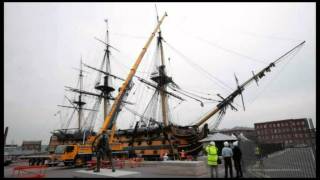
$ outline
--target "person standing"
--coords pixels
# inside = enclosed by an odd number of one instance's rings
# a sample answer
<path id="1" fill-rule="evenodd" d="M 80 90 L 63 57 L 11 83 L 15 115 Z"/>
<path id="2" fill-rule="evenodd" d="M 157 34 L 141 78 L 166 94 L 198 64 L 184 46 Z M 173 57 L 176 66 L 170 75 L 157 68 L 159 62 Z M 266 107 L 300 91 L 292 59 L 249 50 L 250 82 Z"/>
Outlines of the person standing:
<path id="1" fill-rule="evenodd" d="M 107 155 L 110 163 L 111 163 L 112 171 L 113 172 L 115 171 L 112 160 L 112 155 L 111 150 L 108 143 L 109 140 L 108 135 L 104 134 L 102 136 L 98 141 L 96 149 L 97 157 L 97 164 L 95 169 L 94 172 L 100 172 L 101 160 L 101 159 L 105 159 L 105 158 Z"/>
<path id="2" fill-rule="evenodd" d="M 238 145 L 238 141 L 235 141 L 233 144 L 233 154 L 234 166 L 236 170 L 236 175 L 237 173 L 236 177 L 238 178 L 243 176 L 241 166 L 242 153 Z"/>
<path id="3" fill-rule="evenodd" d="M 211 141 L 209 145 L 206 148 L 207 155 L 208 159 L 207 158 L 208 164 L 208 165 L 210 168 L 211 178 L 213 178 L 213 170 L 215 170 L 215 177 L 218 178 L 218 150 L 216 146 L 215 147 L 215 142 Z"/>
<path id="4" fill-rule="evenodd" d="M 185 160 L 186 158 L 186 154 L 183 149 L 180 153 L 180 156 L 181 160 Z"/>
<path id="5" fill-rule="evenodd" d="M 226 140 L 224 143 L 224 146 L 222 150 L 222 157 L 224 158 L 225 172 L 225 178 L 228 178 L 228 168 L 229 170 L 231 179 L 232 177 L 233 179 L 232 159 L 231 161 L 231 159 L 233 155 L 232 149 L 229 146 L 229 144 Z"/>
<path id="6" fill-rule="evenodd" d="M 259 146 L 256 146 L 255 150 L 255 154 L 258 162 L 259 161 L 261 160 L 261 150 Z"/>
<path id="7" fill-rule="evenodd" d="M 167 161 L 169 158 L 166 152 L 163 157 L 163 161 Z"/>

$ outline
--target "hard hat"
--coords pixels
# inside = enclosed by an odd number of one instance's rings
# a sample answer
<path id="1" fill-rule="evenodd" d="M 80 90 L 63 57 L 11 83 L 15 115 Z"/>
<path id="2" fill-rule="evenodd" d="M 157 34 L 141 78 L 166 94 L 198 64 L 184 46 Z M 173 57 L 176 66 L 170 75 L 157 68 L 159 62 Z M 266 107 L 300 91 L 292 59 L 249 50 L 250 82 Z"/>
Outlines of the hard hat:
<path id="1" fill-rule="evenodd" d="M 211 141 L 210 144 L 211 145 L 215 146 L 215 142 L 213 141 Z"/>
<path id="2" fill-rule="evenodd" d="M 238 146 L 238 141 L 236 141 L 234 142 L 233 143 L 234 146 Z"/>
<path id="3" fill-rule="evenodd" d="M 225 145 L 226 147 L 230 145 L 229 144 L 226 140 L 224 143 L 224 147 Z"/>

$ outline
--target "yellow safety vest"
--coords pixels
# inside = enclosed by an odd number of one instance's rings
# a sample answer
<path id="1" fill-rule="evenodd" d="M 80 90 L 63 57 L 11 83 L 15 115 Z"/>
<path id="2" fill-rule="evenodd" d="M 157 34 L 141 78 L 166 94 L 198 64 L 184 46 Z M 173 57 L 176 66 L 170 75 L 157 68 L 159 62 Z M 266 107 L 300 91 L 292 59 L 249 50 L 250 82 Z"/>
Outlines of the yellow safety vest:
<path id="1" fill-rule="evenodd" d="M 260 148 L 258 147 L 256 147 L 255 152 L 256 155 L 260 155 Z"/>
<path id="2" fill-rule="evenodd" d="M 217 152 L 218 150 L 216 146 L 214 146 L 210 145 L 206 147 L 206 151 L 208 155 L 207 158 L 208 156 L 208 165 L 217 165 L 218 156 Z"/>

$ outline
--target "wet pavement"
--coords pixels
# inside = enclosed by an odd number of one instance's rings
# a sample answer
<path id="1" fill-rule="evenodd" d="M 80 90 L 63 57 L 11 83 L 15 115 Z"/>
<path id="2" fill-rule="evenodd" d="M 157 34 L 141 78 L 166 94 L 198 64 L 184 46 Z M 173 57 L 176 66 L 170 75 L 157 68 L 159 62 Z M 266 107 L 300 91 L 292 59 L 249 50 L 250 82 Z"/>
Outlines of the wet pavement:
<path id="1" fill-rule="evenodd" d="M 123 168 L 116 168 L 116 172 L 112 173 L 110 169 L 101 169 L 100 173 L 95 173 L 91 170 L 85 167 L 81 168 L 67 167 L 49 167 L 44 171 L 45 177 L 50 178 L 112 178 L 116 177 L 125 178 L 169 178 L 169 177 L 174 178 L 210 178 L 209 169 L 207 169 L 207 174 L 199 176 L 195 176 L 187 175 L 189 176 L 173 175 L 166 175 L 165 173 L 161 172 L 157 165 L 149 165 L 147 166 L 134 167 L 132 168 L 127 166 Z M 16 166 L 20 166 L 29 165 L 25 162 L 18 162 L 4 167 L 4 177 L 20 177 L 13 174 L 13 168 Z M 220 178 L 224 178 L 224 165 L 222 164 L 218 166 L 218 174 Z M 244 173 L 244 177 L 249 177 L 250 174 Z M 233 174 L 235 177 L 236 173 L 233 168 Z"/>

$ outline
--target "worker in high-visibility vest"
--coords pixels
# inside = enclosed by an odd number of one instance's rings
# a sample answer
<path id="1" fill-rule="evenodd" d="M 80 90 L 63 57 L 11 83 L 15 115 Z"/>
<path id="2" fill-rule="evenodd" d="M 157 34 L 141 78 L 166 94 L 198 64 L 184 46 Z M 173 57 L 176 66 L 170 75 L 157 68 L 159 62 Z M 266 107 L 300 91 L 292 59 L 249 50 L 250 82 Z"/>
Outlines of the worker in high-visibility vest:
<path id="1" fill-rule="evenodd" d="M 255 150 L 255 154 L 257 158 L 257 160 L 260 160 L 261 158 L 261 150 L 259 146 L 256 146 Z"/>
<path id="2" fill-rule="evenodd" d="M 215 142 L 211 141 L 209 145 L 206 148 L 208 165 L 210 168 L 211 178 L 213 178 L 213 170 L 215 170 L 215 175 L 217 179 L 218 177 L 218 150 L 216 146 L 215 147 Z"/>

